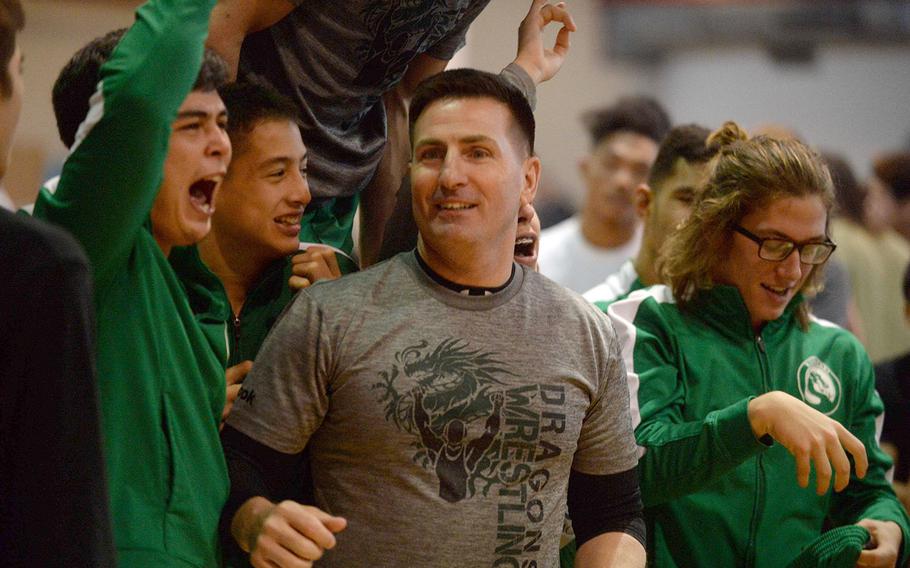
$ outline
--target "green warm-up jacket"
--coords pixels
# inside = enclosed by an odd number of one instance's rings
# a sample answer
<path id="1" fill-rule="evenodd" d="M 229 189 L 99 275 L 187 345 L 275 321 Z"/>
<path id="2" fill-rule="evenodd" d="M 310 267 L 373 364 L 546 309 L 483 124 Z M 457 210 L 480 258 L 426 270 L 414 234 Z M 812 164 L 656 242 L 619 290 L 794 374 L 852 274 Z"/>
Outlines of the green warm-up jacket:
<path id="1" fill-rule="evenodd" d="M 823 531 L 823 527 L 851 524 L 865 518 L 895 521 L 903 529 L 902 562 L 907 560 L 908 518 L 885 477 L 892 461 L 878 446 L 877 433 L 884 406 L 874 389 L 873 368 L 863 348 L 852 334 L 832 324 L 813 318 L 806 332 L 797 323 L 796 308 L 803 298 L 794 299 L 781 317 L 764 325 L 759 335 L 754 334 L 746 307 L 737 289 L 722 285 L 700 294 L 685 312 L 675 303 L 668 288 L 657 286 L 636 292 L 607 308 L 619 335 L 629 379 L 635 436 L 643 452 L 640 462 L 642 492 L 648 526 L 648 553 L 651 564 L 662 567 L 732 566 L 782 568 Z M 788 393 L 843 424 L 865 444 L 870 466 L 864 480 L 853 475 L 845 491 L 815 494 L 814 469 L 807 489 L 797 486 L 795 460 L 782 445 L 754 437 L 746 411 L 752 397 L 776 390 Z"/>
<path id="2" fill-rule="evenodd" d="M 175 248 L 169 258 L 172 265 L 188 294 L 191 308 L 204 331 L 213 349 L 229 367 L 246 360 L 254 360 L 269 331 L 295 294 L 287 284 L 292 272 L 290 260 L 285 258 L 273 262 L 263 273 L 246 298 L 239 314 L 233 314 L 224 286 L 218 278 L 202 261 L 196 246 Z"/>
<path id="3" fill-rule="evenodd" d="M 67 228 L 80 242 L 89 256 L 94 278 L 97 331 L 97 367 L 112 518 L 119 564 L 125 567 L 217 566 L 219 562 L 218 520 L 228 492 L 228 475 L 217 432 L 225 399 L 224 371 L 192 314 L 184 290 L 146 225 L 162 179 L 172 120 L 197 79 L 213 0 L 151 0 L 138 10 L 136 20 L 102 69 L 99 87 L 73 149 L 64 166 L 55 194 L 42 189 L 34 214 Z"/>

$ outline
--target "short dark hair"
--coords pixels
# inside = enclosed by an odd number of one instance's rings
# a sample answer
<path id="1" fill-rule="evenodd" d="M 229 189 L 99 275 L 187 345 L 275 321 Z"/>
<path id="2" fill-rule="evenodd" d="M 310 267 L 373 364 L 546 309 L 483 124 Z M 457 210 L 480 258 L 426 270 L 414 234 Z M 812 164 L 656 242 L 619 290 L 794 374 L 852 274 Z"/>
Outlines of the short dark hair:
<path id="1" fill-rule="evenodd" d="M 875 175 L 886 185 L 895 199 L 899 201 L 903 201 L 910 198 L 910 152 L 900 152 L 886 155 L 876 160 L 873 167 Z"/>
<path id="2" fill-rule="evenodd" d="M 225 85 L 219 89 L 219 93 L 228 111 L 228 126 L 227 130 L 236 156 L 239 149 L 245 142 L 246 137 L 263 121 L 272 120 L 285 120 L 300 126 L 299 110 L 291 100 L 270 87 L 259 83 L 238 82 Z"/>
<path id="3" fill-rule="evenodd" d="M 78 127 L 85 119 L 89 111 L 91 97 L 97 89 L 101 68 L 107 61 L 128 29 L 123 27 L 96 38 L 75 53 L 59 74 L 53 88 L 52 99 L 59 135 L 64 145 L 69 148 L 74 144 Z M 227 65 L 222 58 L 210 49 L 206 49 L 202 64 L 193 91 L 212 92 L 227 82 L 229 74 Z"/>
<path id="4" fill-rule="evenodd" d="M 597 146 L 607 137 L 617 132 L 627 131 L 642 135 L 660 144 L 671 127 L 671 121 L 666 111 L 658 101 L 651 97 L 637 95 L 620 98 L 614 105 L 585 113 L 582 119 L 590 134 L 593 146 Z"/>
<path id="5" fill-rule="evenodd" d="M 853 170 L 843 155 L 832 152 L 822 152 L 821 156 L 830 172 L 833 184 L 835 199 L 835 207 L 834 212 L 838 215 L 861 225 L 865 224 L 864 215 L 866 191 L 858 182 Z"/>
<path id="6" fill-rule="evenodd" d="M 657 191 L 657 185 L 672 174 L 673 168 L 680 158 L 690 164 L 698 164 L 707 163 L 717 152 L 720 146 L 716 144 L 708 145 L 707 141 L 710 134 L 708 129 L 696 124 L 687 124 L 674 127 L 666 135 L 660 145 L 658 153 L 650 173 L 649 182 L 653 191 Z"/>
<path id="7" fill-rule="evenodd" d="M 439 100 L 471 98 L 489 98 L 504 104 L 508 107 L 526 145 L 528 155 L 534 154 L 535 121 L 531 107 L 523 93 L 498 75 L 474 69 L 455 69 L 434 75 L 420 83 L 416 90 L 409 107 L 409 130 L 413 144 L 414 126 L 419 117 L 428 106 Z"/>
<path id="8" fill-rule="evenodd" d="M 9 65 L 16 48 L 16 34 L 24 28 L 25 20 L 24 13 L 19 0 L 0 0 L 0 63 L 2 71 L 0 75 L 0 96 L 7 98 L 12 94 L 12 79 L 9 74 Z"/>

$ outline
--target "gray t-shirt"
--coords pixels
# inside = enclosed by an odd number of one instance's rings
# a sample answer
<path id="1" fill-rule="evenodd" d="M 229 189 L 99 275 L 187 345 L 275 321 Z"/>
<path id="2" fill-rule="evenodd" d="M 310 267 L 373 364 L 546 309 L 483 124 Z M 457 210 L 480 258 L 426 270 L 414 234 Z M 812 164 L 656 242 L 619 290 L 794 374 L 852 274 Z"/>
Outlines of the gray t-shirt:
<path id="1" fill-rule="evenodd" d="M 629 393 L 616 335 L 606 317 L 583 299 L 522 266 L 506 289 L 489 296 L 464 296 L 434 283 L 418 265 L 413 253 L 403 253 L 368 270 L 302 291 L 269 336 L 244 387 L 248 391 L 229 417 L 230 426 L 279 452 L 297 453 L 309 446 L 317 506 L 348 519 L 348 528 L 338 535 L 338 544 L 320 563 L 325 566 L 554 566 L 557 562 L 570 469 L 601 476 L 634 468 L 637 458 L 629 411 Z"/>
<path id="2" fill-rule="evenodd" d="M 309 150 L 308 175 L 314 198 L 349 197 L 362 191 L 369 182 L 379 161 L 386 138 L 386 118 L 381 96 L 398 83 L 416 55 L 424 54 L 447 61 L 464 45 L 467 28 L 490 0 L 418 0 L 392 2 L 388 0 L 353 0 L 333 1 L 293 0 L 298 7 L 274 26 L 246 37 L 241 51 L 239 78 L 266 83 L 294 100 L 300 109 L 305 141 Z"/>

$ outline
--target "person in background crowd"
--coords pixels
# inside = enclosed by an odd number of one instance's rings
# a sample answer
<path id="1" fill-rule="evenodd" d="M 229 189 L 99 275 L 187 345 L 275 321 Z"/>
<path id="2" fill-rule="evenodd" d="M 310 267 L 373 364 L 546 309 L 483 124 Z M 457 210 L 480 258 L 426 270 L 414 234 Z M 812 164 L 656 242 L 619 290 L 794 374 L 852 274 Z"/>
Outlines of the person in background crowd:
<path id="1" fill-rule="evenodd" d="M 830 259 L 825 266 L 823 285 L 814 297 L 808 299 L 812 313 L 820 318 L 836 324 L 854 333 L 861 342 L 865 341 L 861 318 L 854 298 L 848 270 L 839 253 Z M 835 195 L 836 205 L 832 212 L 833 217 L 855 215 L 862 216 L 862 208 L 861 193 L 852 170 L 847 161 L 840 155 L 823 151 L 822 157 L 831 174 Z M 854 204 L 851 200 L 859 199 L 859 204 Z"/>
<path id="2" fill-rule="evenodd" d="M 835 248 L 828 235 L 828 214 L 835 201 L 830 176 L 820 157 L 799 142 L 760 136 L 750 139 L 732 122 L 708 141 L 722 145 L 686 222 L 667 241 L 660 260 L 662 276 L 669 284 L 639 291 L 607 308 L 621 341 L 631 388 L 636 439 L 643 452 L 639 463 L 647 523 L 649 560 L 658 566 L 784 566 L 818 540 L 827 522 L 863 537 L 849 540 L 858 566 L 893 566 L 908 559 L 908 519 L 885 476 L 892 463 L 876 442 L 876 424 L 883 410 L 868 357 L 852 333 L 812 318 L 803 299 L 819 282 L 821 268 Z"/>
<path id="3" fill-rule="evenodd" d="M 839 213 L 831 222 L 831 237 L 838 245 L 838 258 L 846 266 L 860 325 L 858 332 L 874 364 L 883 363 L 910 351 L 910 327 L 899 310 L 893 308 L 902 302 L 901 284 L 901 268 L 910 262 L 910 243 L 893 229 L 894 203 L 882 181 L 872 178 L 865 192 L 856 182 L 846 166 L 839 167 L 834 163 L 838 178 L 837 182 Z"/>
<path id="4" fill-rule="evenodd" d="M 870 185 L 881 191 L 881 200 L 887 203 L 886 210 L 890 212 L 888 218 L 890 226 L 910 242 L 910 152 L 901 152 L 884 155 L 875 160 L 873 166 L 874 178 L 870 181 Z"/>
<path id="5" fill-rule="evenodd" d="M 899 493 L 906 507 L 910 502 L 910 491 L 907 487 L 910 476 L 910 353 L 875 366 L 876 384 L 885 406 L 885 416 L 882 433 L 882 441 L 890 446 L 896 456 L 895 461 L 894 481 L 901 484 Z M 908 265 L 903 278 L 904 315 L 910 323 L 910 265 Z"/>
<path id="6" fill-rule="evenodd" d="M 641 183 L 636 189 L 637 212 L 643 223 L 642 245 L 636 257 L 625 262 L 617 272 L 608 276 L 605 282 L 586 292 L 583 296 L 605 311 L 609 303 L 624 298 L 634 291 L 660 282 L 657 270 L 657 258 L 665 240 L 689 215 L 694 198 L 706 170 L 706 163 L 716 153 L 717 147 L 708 147 L 707 142 L 710 132 L 706 128 L 693 124 L 673 127 L 661 144 L 647 183 Z"/>
<path id="7" fill-rule="evenodd" d="M 100 432 L 97 387 L 95 374 L 91 275 L 85 254 L 69 234 L 48 224 L 0 209 L 0 361 L 4 362 L 0 371 L 0 528 L 0 562 L 4 566 L 85 566 L 112 567 L 116 565 L 107 498 L 107 487 Z M 5 175 L 24 95 L 22 51 L 17 40 L 26 20 L 19 0 L 0 0 L 0 182 Z"/>
<path id="8" fill-rule="evenodd" d="M 653 99 L 646 97 L 628 97 L 620 100 L 614 105 L 591 114 L 587 118 L 593 149 L 580 163 L 580 169 L 587 191 L 581 213 L 543 231 L 539 266 L 543 274 L 580 294 L 601 283 L 610 275 L 618 271 L 623 263 L 637 254 L 641 240 L 641 226 L 636 209 L 636 188 L 647 179 L 658 152 L 659 145 L 670 128 L 670 121 L 664 109 Z"/>

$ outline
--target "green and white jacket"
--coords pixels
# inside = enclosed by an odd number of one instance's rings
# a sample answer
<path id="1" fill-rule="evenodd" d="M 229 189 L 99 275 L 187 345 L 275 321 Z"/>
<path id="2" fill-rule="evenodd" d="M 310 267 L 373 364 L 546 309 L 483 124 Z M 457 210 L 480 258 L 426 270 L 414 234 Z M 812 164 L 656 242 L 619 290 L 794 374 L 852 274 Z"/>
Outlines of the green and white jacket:
<path id="1" fill-rule="evenodd" d="M 137 19 L 101 70 L 100 86 L 91 100 L 91 108 L 64 167 L 55 194 L 43 188 L 33 213 L 68 229 L 86 250 L 93 271 L 97 328 L 97 370 L 114 536 L 120 567 L 215 566 L 219 564 L 218 520 L 228 492 L 228 476 L 217 430 L 225 398 L 224 370 L 194 318 L 183 289 L 146 224 L 162 178 L 172 120 L 197 79 L 213 0 L 151 0 L 137 11 Z"/>
<path id="2" fill-rule="evenodd" d="M 780 318 L 766 324 L 759 335 L 754 335 L 745 304 L 736 288 L 722 285 L 704 293 L 683 313 L 666 286 L 657 286 L 636 292 L 607 309 L 623 345 L 623 357 L 629 377 L 633 423 L 640 452 L 641 486 L 648 525 L 648 553 L 651 564 L 663 567 L 732 566 L 783 567 L 824 530 L 823 526 L 851 524 L 865 518 L 896 521 L 904 533 L 901 559 L 906 561 L 908 548 L 908 519 L 885 477 L 892 460 L 877 446 L 884 406 L 874 389 L 873 367 L 855 336 L 832 324 L 813 318 L 807 332 L 800 328 L 795 313 L 802 297 L 794 299 Z M 749 399 L 774 389 L 787 392 L 843 424 L 866 445 L 870 467 L 864 480 L 853 475 L 847 488 L 838 495 L 831 490 L 819 497 L 814 491 L 814 471 L 808 489 L 797 486 L 795 460 L 782 445 L 754 438 L 746 412 Z"/>

